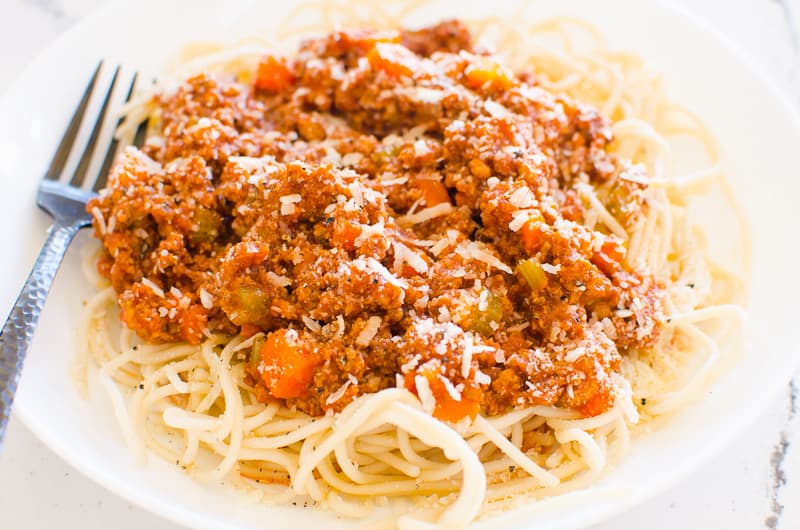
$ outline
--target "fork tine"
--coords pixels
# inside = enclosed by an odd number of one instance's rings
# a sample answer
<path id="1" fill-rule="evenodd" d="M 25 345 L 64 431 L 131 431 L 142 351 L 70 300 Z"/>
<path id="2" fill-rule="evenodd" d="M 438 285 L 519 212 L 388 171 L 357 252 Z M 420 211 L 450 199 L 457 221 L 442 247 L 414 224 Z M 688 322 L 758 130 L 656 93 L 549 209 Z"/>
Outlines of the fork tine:
<path id="1" fill-rule="evenodd" d="M 46 173 L 45 178 L 51 180 L 58 180 L 69 157 L 69 155 L 78 132 L 89 101 L 101 68 L 103 61 L 101 60 L 96 67 L 94 72 L 72 117 Z"/>
<path id="2" fill-rule="evenodd" d="M 120 65 L 115 70 L 109 87 L 104 97 L 99 113 L 92 130 L 77 167 L 70 181 L 70 185 L 80 187 L 84 180 L 87 171 L 89 167 L 99 134 L 103 124 L 104 119 L 112 93 L 113 93 L 120 70 Z"/>
<path id="3" fill-rule="evenodd" d="M 105 187 L 109 171 L 114 160 L 119 143 L 119 141 L 114 135 L 110 144 L 107 150 L 96 181 L 93 187 L 93 191 L 98 191 Z M 133 94 L 138 76 L 138 72 L 134 72 L 127 94 L 125 98 L 125 102 L 129 102 Z M 115 129 L 115 133 L 125 118 L 124 117 L 120 117 L 117 122 Z"/>
<path id="4" fill-rule="evenodd" d="M 144 143 L 148 126 L 149 120 L 145 120 L 138 126 L 134 136 L 132 144 L 137 148 L 141 148 Z"/>

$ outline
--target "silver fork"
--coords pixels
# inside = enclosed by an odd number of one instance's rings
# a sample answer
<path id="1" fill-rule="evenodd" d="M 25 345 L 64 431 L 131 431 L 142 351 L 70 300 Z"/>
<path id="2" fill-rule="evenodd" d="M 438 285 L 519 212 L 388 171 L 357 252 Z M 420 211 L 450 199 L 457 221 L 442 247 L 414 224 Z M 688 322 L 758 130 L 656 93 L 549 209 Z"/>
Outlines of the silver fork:
<path id="1" fill-rule="evenodd" d="M 86 212 L 86 202 L 105 186 L 107 175 L 118 147 L 118 139 L 113 139 L 107 146 L 99 172 L 91 176 L 87 175 L 114 92 L 119 87 L 120 67 L 116 67 L 112 78 L 105 90 L 99 112 L 94 123 L 84 123 L 87 109 L 94 93 L 103 93 L 97 85 L 102 66 L 102 61 L 95 70 L 71 119 L 38 191 L 37 205 L 55 219 L 43 247 L 0 333 L 0 448 L 4 438 L 25 356 L 29 348 L 38 319 L 55 276 L 70 243 L 79 230 L 91 224 L 91 215 Z M 68 182 L 61 182 L 71 155 L 80 156 L 75 170 Z M 81 153 L 74 145 L 83 128 L 90 127 L 88 139 Z M 138 127 L 133 143 L 139 146 L 143 142 L 146 122 Z M 137 77 L 134 73 L 127 88 L 126 102 L 131 97 Z"/>

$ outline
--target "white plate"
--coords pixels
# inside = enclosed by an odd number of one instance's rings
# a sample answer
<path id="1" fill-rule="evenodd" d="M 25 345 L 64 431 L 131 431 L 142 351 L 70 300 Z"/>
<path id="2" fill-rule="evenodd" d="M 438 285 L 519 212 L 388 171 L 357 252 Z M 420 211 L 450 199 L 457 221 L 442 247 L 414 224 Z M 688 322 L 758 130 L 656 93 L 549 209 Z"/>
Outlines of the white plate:
<path id="1" fill-rule="evenodd" d="M 613 47 L 636 51 L 667 76 L 671 96 L 699 114 L 709 124 L 722 145 L 727 172 L 751 219 L 754 241 L 750 343 L 743 359 L 708 391 L 704 399 L 654 433 L 638 440 L 627 460 L 590 491 L 537 503 L 476 526 L 511 528 L 566 529 L 591 524 L 638 503 L 687 475 L 745 429 L 794 370 L 800 349 L 800 335 L 794 330 L 800 286 L 795 278 L 798 261 L 796 230 L 800 180 L 796 174 L 796 152 L 800 144 L 800 122 L 790 106 L 717 35 L 677 11 L 654 1 L 628 0 L 603 1 L 572 0 L 540 3 L 536 12 L 543 18 L 557 14 L 580 16 L 601 27 Z M 65 34 L 29 67 L 0 102 L 0 220 L 4 258 L 0 262 L 0 314 L 7 312 L 44 238 L 49 219 L 35 208 L 35 190 L 92 66 L 101 55 L 153 72 L 171 52 L 190 40 L 229 40 L 258 32 L 287 7 L 282 3 L 232 2 L 161 3 L 156 1 L 109 5 Z M 74 329 L 89 288 L 80 273 L 80 248 L 89 237 L 82 233 L 67 257 L 43 314 L 17 397 L 15 412 L 50 448 L 95 481 L 144 508 L 190 527 L 216 529 L 286 529 L 316 523 L 332 529 L 346 524 L 329 514 L 300 508 L 246 505 L 239 496 L 216 485 L 202 486 L 155 457 L 139 467 L 125 447 L 106 403 L 81 400 L 69 371 L 74 354 Z M 504 12 L 509 2 L 462 2 L 444 2 L 444 9 L 430 11 L 431 17 Z"/>

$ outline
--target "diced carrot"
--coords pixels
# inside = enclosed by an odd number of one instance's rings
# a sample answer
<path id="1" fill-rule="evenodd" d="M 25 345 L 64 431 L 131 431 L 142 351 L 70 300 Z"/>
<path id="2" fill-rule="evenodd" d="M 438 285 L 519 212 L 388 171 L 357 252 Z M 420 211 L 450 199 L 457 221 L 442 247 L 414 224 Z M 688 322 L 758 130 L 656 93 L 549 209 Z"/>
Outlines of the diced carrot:
<path id="1" fill-rule="evenodd" d="M 456 422 L 467 416 L 474 420 L 479 411 L 480 401 L 469 399 L 462 395 L 460 400 L 456 400 L 450 395 L 441 379 L 432 371 L 424 371 L 422 374 L 408 373 L 404 375 L 404 387 L 416 395 L 417 391 L 415 380 L 415 375 L 423 375 L 427 380 L 436 401 L 433 413 L 433 416 L 444 421 Z"/>
<path id="2" fill-rule="evenodd" d="M 491 57 L 479 56 L 465 69 L 465 74 L 468 86 L 475 89 L 479 88 L 488 83 L 493 87 L 507 89 L 513 85 L 513 73 L 507 68 Z"/>
<path id="3" fill-rule="evenodd" d="M 492 172 L 491 167 L 485 162 L 479 158 L 472 158 L 468 164 L 468 166 L 472 175 L 480 179 L 487 179 L 491 176 Z"/>
<path id="4" fill-rule="evenodd" d="M 199 344 L 203 337 L 203 331 L 206 327 L 207 323 L 207 312 L 202 306 L 194 305 L 188 308 L 183 314 L 180 320 L 180 333 L 182 338 L 191 344 Z"/>
<path id="5" fill-rule="evenodd" d="M 307 394 L 312 383 L 315 370 L 320 361 L 314 357 L 299 342 L 288 337 L 289 330 L 284 329 L 273 332 L 269 335 L 261 350 L 261 363 L 259 367 L 259 371 L 267 388 L 274 397 L 284 399 L 301 397 Z"/>
<path id="6" fill-rule="evenodd" d="M 420 60 L 416 55 L 405 47 L 399 44 L 381 42 L 377 42 L 374 47 L 370 50 L 367 57 L 371 66 L 376 69 L 381 70 L 389 75 L 396 76 L 410 76 L 420 68 Z"/>
<path id="7" fill-rule="evenodd" d="M 253 324 L 249 323 L 246 323 L 241 326 L 240 331 L 240 335 L 244 338 L 248 338 L 252 336 L 261 331 L 261 328 Z"/>
<path id="8" fill-rule="evenodd" d="M 540 249 L 542 244 L 544 241 L 544 234 L 541 229 L 540 223 L 544 221 L 543 217 L 539 216 L 530 219 L 521 227 L 520 232 L 524 248 L 529 255 L 535 254 Z"/>
<path id="9" fill-rule="evenodd" d="M 361 235 L 362 231 L 361 227 L 357 224 L 346 220 L 337 223 L 334 228 L 333 240 L 347 250 L 352 252 L 355 248 L 355 240 Z"/>
<path id="10" fill-rule="evenodd" d="M 418 179 L 415 184 L 421 191 L 427 207 L 431 207 L 446 202 L 450 202 L 450 198 L 446 186 L 441 181 L 429 179 Z"/>
<path id="11" fill-rule="evenodd" d="M 433 415 L 437 418 L 445 421 L 456 422 L 467 416 L 474 420 L 479 411 L 479 402 L 462 397 L 460 401 L 455 400 L 442 388 L 443 393 L 437 395 L 437 391 L 432 388 L 433 393 L 436 398 L 436 404 Z"/>
<path id="12" fill-rule="evenodd" d="M 287 64 L 285 58 L 276 56 L 269 54 L 259 63 L 255 83 L 257 89 L 273 92 L 280 92 L 288 89 L 295 83 L 295 76 Z"/>
<path id="13" fill-rule="evenodd" d="M 614 241 L 608 240 L 602 244 L 600 251 L 593 253 L 590 261 L 607 276 L 611 276 L 621 270 L 624 257 L 624 249 Z"/>
<path id="14" fill-rule="evenodd" d="M 608 411 L 613 406 L 615 395 L 608 386 L 604 385 L 578 408 L 578 411 L 585 417 L 593 417 Z"/>
<path id="15" fill-rule="evenodd" d="M 610 258 L 618 263 L 622 263 L 624 259 L 625 254 L 625 250 L 623 246 L 615 240 L 611 239 L 607 239 L 603 244 L 601 248 L 604 253 Z"/>
<path id="16" fill-rule="evenodd" d="M 402 268 L 401 266 L 400 276 L 404 278 L 409 278 L 421 275 L 418 271 L 406 263 L 403 263 Z"/>

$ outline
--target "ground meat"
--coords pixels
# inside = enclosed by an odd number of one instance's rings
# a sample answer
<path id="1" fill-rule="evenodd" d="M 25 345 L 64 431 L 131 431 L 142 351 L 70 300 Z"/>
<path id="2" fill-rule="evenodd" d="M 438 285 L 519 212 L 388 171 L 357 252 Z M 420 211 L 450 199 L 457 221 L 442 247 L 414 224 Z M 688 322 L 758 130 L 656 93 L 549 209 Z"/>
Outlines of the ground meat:
<path id="1" fill-rule="evenodd" d="M 523 405 L 570 406 L 591 417 L 612 407 L 616 391 L 611 377 L 628 351 L 652 347 L 658 339 L 664 294 L 658 281 L 626 260 L 626 242 L 584 222 L 592 206 L 581 195 L 588 187 L 624 227 L 631 227 L 645 211 L 646 176 L 606 150 L 613 138 L 609 122 L 593 108 L 536 87 L 534 76 L 512 74 L 496 56 L 474 49 L 469 31 L 455 20 L 428 28 L 395 32 L 343 31 L 304 42 L 295 58 L 265 56 L 251 86 L 226 76 L 197 75 L 153 100 L 160 120 L 142 151 L 129 147 L 116 162 L 104 191 L 88 205 L 104 250 L 97 267 L 117 291 L 121 321 L 146 341 L 199 343 L 206 333 L 264 334 L 256 341 L 246 375 L 261 400 L 279 400 L 315 416 L 343 408 L 356 396 L 404 385 L 437 417 L 454 421 L 477 413 L 498 414 Z"/>

